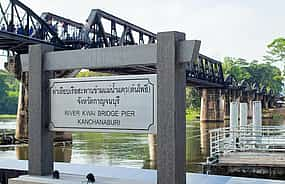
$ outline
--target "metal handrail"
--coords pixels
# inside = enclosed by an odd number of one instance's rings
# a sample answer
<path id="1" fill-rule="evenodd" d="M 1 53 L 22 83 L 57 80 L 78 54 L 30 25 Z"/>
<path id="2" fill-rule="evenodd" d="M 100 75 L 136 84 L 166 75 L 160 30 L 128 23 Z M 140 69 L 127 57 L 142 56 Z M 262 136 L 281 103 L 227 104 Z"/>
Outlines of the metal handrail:
<path id="1" fill-rule="evenodd" d="M 254 127 L 252 125 L 248 126 L 233 128 L 227 127 L 214 129 L 209 131 L 210 133 L 210 155 L 207 160 L 212 162 L 217 161 L 220 156 L 225 155 L 231 152 L 253 152 L 257 151 L 268 152 L 285 152 L 285 126 L 270 126 Z"/>

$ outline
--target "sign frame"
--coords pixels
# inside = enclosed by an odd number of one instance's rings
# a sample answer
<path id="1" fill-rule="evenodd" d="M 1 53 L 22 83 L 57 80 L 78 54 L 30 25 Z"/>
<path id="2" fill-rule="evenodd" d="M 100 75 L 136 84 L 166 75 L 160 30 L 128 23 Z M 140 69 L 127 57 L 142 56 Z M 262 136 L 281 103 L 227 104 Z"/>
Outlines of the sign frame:
<path id="1" fill-rule="evenodd" d="M 53 133 L 49 129 L 50 116 L 49 101 L 49 79 L 54 78 L 54 71 L 68 70 L 73 69 L 93 69 L 129 67 L 133 67 L 138 65 L 149 66 L 155 66 L 157 73 L 157 157 L 157 182 L 161 184 L 186 184 L 186 178 L 185 161 L 186 155 L 186 132 L 185 109 L 185 90 L 186 84 L 185 67 L 186 63 L 193 62 L 197 57 L 199 53 L 200 41 L 185 41 L 185 34 L 180 32 L 172 31 L 158 33 L 157 38 L 157 44 L 150 46 L 136 46 L 69 51 L 52 52 L 53 47 L 46 45 L 31 45 L 29 48 L 29 54 L 21 56 L 22 71 L 29 72 L 29 121 L 29 174 L 42 176 L 51 175 L 54 167 L 53 150 Z"/>
<path id="2" fill-rule="evenodd" d="M 55 132 L 59 131 L 74 132 L 101 132 L 106 133 L 110 132 L 115 133 L 144 133 L 157 134 L 157 74 L 146 74 L 144 75 L 126 75 L 106 76 L 94 77 L 72 78 L 67 78 L 49 79 L 49 94 L 51 118 L 49 124 L 49 129 Z M 148 123 L 147 128 L 131 128 L 133 127 L 127 128 L 105 128 L 101 127 L 97 128 L 81 128 L 76 126 L 72 127 L 57 126 L 56 124 L 61 124 L 64 122 L 54 122 L 53 120 L 52 99 L 52 88 L 57 84 L 76 83 L 79 85 L 82 83 L 94 83 L 94 84 L 102 82 L 113 82 L 116 81 L 124 82 L 129 81 L 147 81 L 147 84 L 151 84 L 151 97 L 152 103 L 151 101 L 152 111 L 151 109 L 152 114 L 151 116 L 152 122 Z M 73 124 L 77 124 L 74 121 Z M 136 123 L 138 122 L 133 122 Z"/>

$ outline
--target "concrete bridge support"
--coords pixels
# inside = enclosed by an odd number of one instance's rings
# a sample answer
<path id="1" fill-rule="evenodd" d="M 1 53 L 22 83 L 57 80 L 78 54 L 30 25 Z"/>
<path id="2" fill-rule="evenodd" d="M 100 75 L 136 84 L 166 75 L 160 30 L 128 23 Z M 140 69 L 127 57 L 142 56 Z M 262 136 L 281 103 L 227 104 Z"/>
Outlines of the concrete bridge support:
<path id="1" fill-rule="evenodd" d="M 155 169 L 157 165 L 157 136 L 154 134 L 148 134 L 149 150 L 149 167 L 153 169 Z"/>
<path id="2" fill-rule="evenodd" d="M 224 120 L 224 106 L 223 101 L 224 101 L 222 97 L 221 90 L 219 89 L 202 89 L 201 104 L 200 121 L 203 122 L 220 122 Z"/>
<path id="3" fill-rule="evenodd" d="M 238 102 L 240 102 L 239 111 L 241 114 L 241 109 L 242 105 L 244 107 L 246 103 L 246 107 L 247 105 L 246 110 L 247 108 L 246 112 L 246 118 L 250 118 L 252 115 L 252 105 L 251 105 L 253 100 L 255 99 L 251 97 L 251 93 L 248 91 L 240 91 L 240 98 L 239 96 L 240 101 Z"/>
<path id="4" fill-rule="evenodd" d="M 248 118 L 252 118 L 253 112 L 253 102 L 255 98 L 254 96 L 249 96 L 248 99 Z"/>
<path id="5" fill-rule="evenodd" d="M 230 90 L 230 89 L 226 91 L 225 91 L 223 95 L 224 101 L 224 105 L 223 103 L 224 109 L 224 119 L 229 120 L 230 116 L 230 103 L 234 101 L 239 102 L 240 100 L 239 96 L 238 91 L 234 90 Z"/>
<path id="6" fill-rule="evenodd" d="M 229 119 L 230 111 L 230 110 L 231 94 L 229 93 L 231 93 L 230 90 L 226 90 L 223 95 L 224 101 L 224 119 Z"/>
<path id="7" fill-rule="evenodd" d="M 206 157 L 207 156 L 210 154 L 210 135 L 209 131 L 213 129 L 225 127 L 225 123 L 224 122 L 214 123 L 205 123 L 201 122 L 200 125 L 200 143 L 201 151 L 202 155 Z"/>
<path id="8" fill-rule="evenodd" d="M 264 98 L 265 97 L 261 94 L 259 93 L 257 94 L 256 95 L 255 101 L 260 101 L 261 103 L 261 105 Z"/>
<path id="9" fill-rule="evenodd" d="M 271 95 L 268 101 L 268 104 L 269 108 L 273 108 L 274 106 L 274 98 L 272 98 Z"/>
<path id="10" fill-rule="evenodd" d="M 262 106 L 262 109 L 269 109 L 270 105 L 270 97 L 265 94 L 261 93 L 259 94 L 257 94 L 255 99 L 253 100 L 258 101 L 260 101 Z"/>
<path id="11" fill-rule="evenodd" d="M 16 127 L 15 138 L 19 140 L 28 139 L 28 98 L 28 90 L 27 79 L 27 75 L 25 72 L 22 76 L 22 77 L 19 88 L 18 106 L 16 122 Z"/>
<path id="12" fill-rule="evenodd" d="M 240 96 L 239 100 L 240 98 L 240 103 L 248 103 L 248 100 L 249 96 L 247 92 L 241 92 Z"/>
<path id="13" fill-rule="evenodd" d="M 262 107 L 265 109 L 269 109 L 269 96 L 265 95 L 264 96 L 262 102 Z"/>

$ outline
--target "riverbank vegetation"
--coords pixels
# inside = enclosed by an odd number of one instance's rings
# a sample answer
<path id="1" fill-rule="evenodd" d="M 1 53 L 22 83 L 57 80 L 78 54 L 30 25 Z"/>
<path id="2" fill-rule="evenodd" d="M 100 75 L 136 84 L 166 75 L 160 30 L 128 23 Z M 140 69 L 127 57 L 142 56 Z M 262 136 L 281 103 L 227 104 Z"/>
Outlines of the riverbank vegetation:
<path id="1" fill-rule="evenodd" d="M 0 70 L 0 114 L 16 114 L 17 110 L 17 106 L 19 89 L 19 83 L 14 77 L 14 76 L 7 72 L 3 70 Z"/>
<path id="2" fill-rule="evenodd" d="M 0 119 L 16 119 L 16 114 L 0 114 Z"/>
<path id="3" fill-rule="evenodd" d="M 225 57 L 223 64 L 223 69 L 225 76 L 230 75 L 234 76 L 234 77 L 239 83 L 243 80 L 246 80 L 249 84 L 254 85 L 252 84 L 257 83 L 260 89 L 262 86 L 266 86 L 267 90 L 272 89 L 275 94 L 281 93 L 283 89 L 283 80 L 284 78 L 281 71 L 278 67 L 274 66 L 273 63 L 269 62 L 261 62 L 256 60 L 249 62 L 244 59 L 238 58 Z"/>
<path id="4" fill-rule="evenodd" d="M 196 108 L 198 109 L 188 108 L 186 110 L 186 121 L 199 120 L 200 110 L 201 109 Z"/>
<path id="5" fill-rule="evenodd" d="M 187 87 L 186 90 L 186 120 L 188 121 L 192 120 L 199 119 L 200 109 L 200 104 L 201 102 L 200 97 L 199 90 L 196 89 L 192 87 Z"/>

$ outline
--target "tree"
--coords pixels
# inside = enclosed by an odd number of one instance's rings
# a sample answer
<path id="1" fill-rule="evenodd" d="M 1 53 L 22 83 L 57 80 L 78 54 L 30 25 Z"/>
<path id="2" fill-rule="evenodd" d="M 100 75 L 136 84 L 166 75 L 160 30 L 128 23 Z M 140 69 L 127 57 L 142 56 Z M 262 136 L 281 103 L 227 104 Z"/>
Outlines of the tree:
<path id="1" fill-rule="evenodd" d="M 246 68 L 248 67 L 248 63 L 244 59 L 240 58 L 236 59 L 236 58 L 229 57 L 225 57 L 224 60 L 223 65 L 222 63 L 223 71 L 225 76 L 230 75 L 234 76 L 237 81 L 242 81 L 243 79 L 247 79 L 247 80 L 252 76 L 248 72 Z"/>
<path id="2" fill-rule="evenodd" d="M 0 78 L 0 95 L 1 93 L 0 98 L 0 113 L 2 108 L 2 112 L 5 108 L 6 106 L 6 100 L 7 96 L 5 95 L 6 93 L 6 91 L 5 91 L 8 87 L 4 81 L 4 79 L 2 78 Z"/>
<path id="3" fill-rule="evenodd" d="M 109 73 L 95 72 L 87 70 L 83 70 L 79 72 L 76 76 L 77 78 L 86 77 L 93 77 L 98 76 L 96 77 L 101 76 L 110 76 L 111 74 Z"/>
<path id="4" fill-rule="evenodd" d="M 267 46 L 269 50 L 267 51 L 268 55 L 264 57 L 266 61 L 274 62 L 285 61 L 285 38 L 280 37 L 280 38 L 275 39 Z"/>
<path id="5" fill-rule="evenodd" d="M 12 75 L 5 71 L 1 70 L 0 71 L 0 114 L 16 114 L 17 110 L 17 106 L 19 89 L 19 83 Z"/>
<path id="6" fill-rule="evenodd" d="M 186 107 L 192 109 L 196 109 L 196 110 L 200 109 L 201 99 L 199 92 L 199 90 L 192 87 L 186 87 Z"/>
<path id="7" fill-rule="evenodd" d="M 260 85 L 260 87 L 264 85 L 268 88 L 266 89 L 271 89 L 276 93 L 280 93 L 282 90 L 283 84 L 282 82 L 284 78 L 283 78 L 281 70 L 277 67 L 272 65 L 273 64 L 269 62 L 265 63 L 261 63 L 255 60 L 251 62 L 246 62 L 246 60 L 242 59 L 237 59 L 229 57 L 225 57 L 223 65 L 224 74 L 226 75 L 230 75 L 234 76 L 237 81 L 240 82 L 245 79 L 250 83 L 252 84 L 256 82 Z"/>

